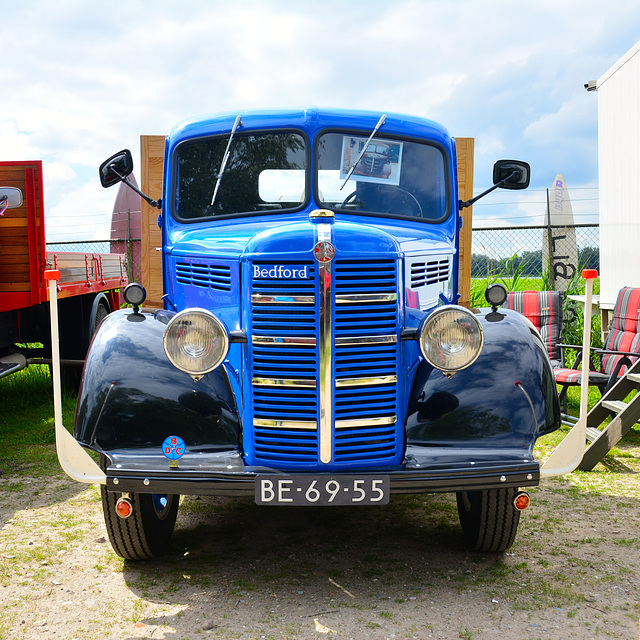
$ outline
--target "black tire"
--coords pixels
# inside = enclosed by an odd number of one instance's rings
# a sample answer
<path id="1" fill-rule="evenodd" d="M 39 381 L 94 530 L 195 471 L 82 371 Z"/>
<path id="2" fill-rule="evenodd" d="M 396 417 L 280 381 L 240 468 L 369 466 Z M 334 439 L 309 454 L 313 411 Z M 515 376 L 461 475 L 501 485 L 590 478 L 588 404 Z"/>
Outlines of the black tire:
<path id="1" fill-rule="evenodd" d="M 490 552 L 503 552 L 511 547 L 515 539 L 521 513 L 514 506 L 513 502 L 517 492 L 517 488 L 505 488 L 457 493 L 457 502 L 459 519 L 468 545 L 475 551 Z"/>
<path id="2" fill-rule="evenodd" d="M 133 506 L 133 513 L 127 518 L 121 518 L 115 511 L 116 502 L 122 494 L 107 491 L 103 485 L 101 489 L 103 512 L 107 530 L 112 547 L 118 555 L 127 560 L 147 560 L 162 555 L 169 546 L 176 521 L 180 495 L 169 495 L 128 493 Z"/>
<path id="3" fill-rule="evenodd" d="M 92 338 L 101 322 L 107 317 L 111 311 L 105 303 L 100 302 L 96 310 L 96 314 L 91 328 L 91 332 L 90 339 Z"/>

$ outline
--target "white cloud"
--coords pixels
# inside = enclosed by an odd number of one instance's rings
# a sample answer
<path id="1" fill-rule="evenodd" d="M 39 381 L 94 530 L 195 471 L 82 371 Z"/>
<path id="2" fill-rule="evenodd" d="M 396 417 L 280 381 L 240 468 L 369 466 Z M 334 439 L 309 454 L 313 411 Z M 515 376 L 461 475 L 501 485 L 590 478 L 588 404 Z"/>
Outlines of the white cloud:
<path id="1" fill-rule="evenodd" d="M 585 92 L 580 94 L 572 95 L 553 113 L 543 113 L 534 121 L 529 124 L 524 131 L 523 138 L 532 140 L 537 144 L 558 144 L 561 140 L 568 144 L 574 144 L 584 138 L 585 133 L 590 133 L 597 124 L 597 113 L 593 107 L 594 97 Z"/>
<path id="2" fill-rule="evenodd" d="M 534 186 L 545 186 L 559 170 L 571 184 L 592 183 L 596 178 L 597 99 L 583 91 L 583 83 L 600 75 L 635 43 L 640 12 L 637 2 L 621 0 L 612 7 L 597 0 L 525 3 L 503 0 L 473 1 L 416 0 L 303 3 L 286 0 L 248 0 L 239 6 L 218 0 L 183 2 L 178 12 L 173 1 L 112 0 L 108 8 L 79 0 L 39 1 L 5 4 L 2 20 L 13 28 L 3 31 L 0 82 L 5 89 L 0 106 L 0 137 L 3 159 L 44 159 L 49 207 L 57 220 L 74 211 L 109 216 L 115 194 L 98 187 L 97 165 L 123 146 L 131 148 L 137 161 L 140 134 L 166 134 L 176 121 L 198 114 L 258 107 L 273 108 L 314 104 L 408 112 L 442 120 L 453 135 L 476 137 L 476 187 L 488 186 L 495 156 L 521 157 L 532 164 Z"/>
<path id="3" fill-rule="evenodd" d="M 503 139 L 501 131 L 496 127 L 491 127 L 486 130 L 476 137 L 474 148 L 476 159 L 480 156 L 489 159 L 489 161 L 494 160 L 502 156 L 506 150 L 506 145 Z"/>
<path id="4" fill-rule="evenodd" d="M 0 119 L 0 144 L 3 151 L 3 159 L 10 158 L 15 161 L 24 160 L 38 159 L 39 150 L 34 144 L 28 132 L 24 132 L 19 130 L 15 119 L 7 116 L 6 119 Z"/>

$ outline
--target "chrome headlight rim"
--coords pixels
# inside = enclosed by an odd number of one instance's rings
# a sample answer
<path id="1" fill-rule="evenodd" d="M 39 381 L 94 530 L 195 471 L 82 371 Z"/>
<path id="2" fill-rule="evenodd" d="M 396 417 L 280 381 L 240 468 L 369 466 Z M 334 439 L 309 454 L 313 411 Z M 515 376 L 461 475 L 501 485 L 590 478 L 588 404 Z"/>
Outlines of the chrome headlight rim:
<path id="1" fill-rule="evenodd" d="M 164 332 L 163 343 L 165 353 L 170 362 L 178 369 L 194 377 L 199 378 L 216 369 L 223 363 L 228 353 L 230 340 L 228 331 L 223 322 L 207 309 L 192 307 L 183 310 L 175 314 L 168 322 Z M 218 339 L 223 341 L 222 347 L 219 351 L 219 355 L 204 367 L 190 367 L 185 364 L 190 362 L 187 356 L 180 360 L 175 358 L 173 347 L 177 344 L 178 336 L 174 335 L 177 327 L 190 316 L 194 316 L 200 319 L 204 318 L 213 329 L 211 333 L 211 339 Z M 193 358 L 194 365 L 197 360 Z"/>
<path id="2" fill-rule="evenodd" d="M 431 314 L 424 318 L 419 328 L 418 337 L 419 348 L 424 359 L 435 368 L 447 373 L 455 373 L 471 366 L 478 358 L 482 352 L 484 344 L 484 331 L 478 319 L 474 313 L 467 308 L 457 305 L 446 305 L 435 309 Z M 443 315 L 454 313 L 460 320 L 464 319 L 470 322 L 474 329 L 477 344 L 474 350 L 470 352 L 470 356 L 457 366 L 445 366 L 441 363 L 436 361 L 430 354 L 425 344 L 426 340 L 431 337 L 430 333 L 441 319 Z"/>

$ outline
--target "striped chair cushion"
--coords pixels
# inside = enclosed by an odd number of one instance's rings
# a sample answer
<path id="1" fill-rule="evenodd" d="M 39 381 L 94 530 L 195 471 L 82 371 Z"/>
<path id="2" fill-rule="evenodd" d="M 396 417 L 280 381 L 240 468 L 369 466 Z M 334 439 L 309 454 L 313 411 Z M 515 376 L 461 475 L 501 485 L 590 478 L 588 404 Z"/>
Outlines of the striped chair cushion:
<path id="1" fill-rule="evenodd" d="M 625 287 L 619 292 L 615 306 L 609 332 L 603 346 L 604 350 L 640 353 L 640 288 Z M 604 355 L 600 364 L 600 372 L 589 371 L 589 384 L 604 387 L 614 371 L 616 364 L 624 356 L 614 355 Z M 563 369 L 554 369 L 555 381 L 569 385 L 576 385 L 581 383 L 581 370 Z M 626 370 L 626 366 L 622 366 L 617 376 L 622 376 Z M 631 357 L 632 363 L 638 359 Z"/>
<path id="2" fill-rule="evenodd" d="M 581 385 L 582 370 L 564 368 L 557 368 L 553 370 L 556 382 L 571 385 Z M 597 372 L 589 371 L 589 385 L 604 386 L 608 381 L 610 376 L 606 374 Z"/>
<path id="3" fill-rule="evenodd" d="M 558 345 L 562 331 L 562 298 L 559 291 L 518 291 L 510 292 L 503 306 L 516 311 L 527 317 L 538 330 L 547 349 L 551 360 L 560 360 L 560 350 Z"/>
<path id="4" fill-rule="evenodd" d="M 640 288 L 625 287 L 619 292 L 614 309 L 610 329 L 602 349 L 615 351 L 636 352 L 640 353 Z M 614 370 L 616 364 L 622 356 L 606 355 L 602 359 L 601 370 L 610 375 Z M 621 367 L 620 376 L 624 373 L 625 367 Z M 637 358 L 632 358 L 633 363 Z"/>

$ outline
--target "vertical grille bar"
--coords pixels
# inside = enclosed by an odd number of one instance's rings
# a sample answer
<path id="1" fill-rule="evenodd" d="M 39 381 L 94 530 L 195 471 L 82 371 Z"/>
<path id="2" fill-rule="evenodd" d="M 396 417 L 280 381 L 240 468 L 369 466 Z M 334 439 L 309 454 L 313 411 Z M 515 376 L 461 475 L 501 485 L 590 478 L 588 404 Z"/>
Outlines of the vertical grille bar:
<path id="1" fill-rule="evenodd" d="M 332 397 L 333 385 L 332 360 L 333 348 L 332 313 L 333 306 L 332 295 L 332 255 L 318 261 L 319 276 L 320 318 L 319 326 L 320 366 L 320 459 L 322 463 L 327 464 L 331 462 L 333 454 L 333 406 Z M 331 224 L 317 224 L 318 242 L 316 249 L 323 243 L 331 243 Z"/>

